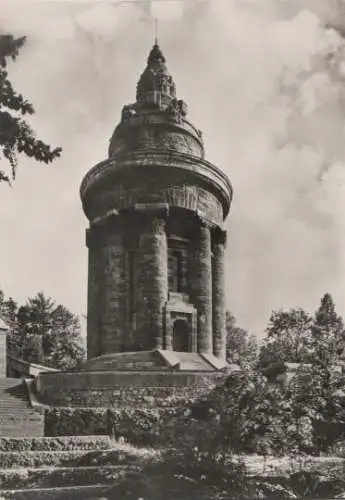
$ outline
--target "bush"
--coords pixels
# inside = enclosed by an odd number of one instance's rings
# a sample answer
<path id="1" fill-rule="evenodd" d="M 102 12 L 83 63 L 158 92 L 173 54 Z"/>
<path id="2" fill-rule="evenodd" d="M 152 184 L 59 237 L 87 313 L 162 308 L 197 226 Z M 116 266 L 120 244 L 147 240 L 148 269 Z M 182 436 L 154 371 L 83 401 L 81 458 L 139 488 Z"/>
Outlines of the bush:
<path id="1" fill-rule="evenodd" d="M 121 437 L 135 445 L 148 446 L 158 445 L 163 439 L 160 435 L 160 430 L 164 430 L 164 424 L 162 424 L 164 414 L 166 419 L 171 417 L 179 411 L 170 408 L 162 409 L 156 409 L 152 408 L 146 409 L 125 408 L 115 409 L 89 409 L 73 408 L 55 409 L 46 410 L 45 417 L 45 433 L 47 436 L 100 435 L 108 435 L 118 439 Z"/>
<path id="2" fill-rule="evenodd" d="M 14 438 L 0 437 L 0 451 L 8 452 L 13 451 L 19 452 L 22 451 L 53 451 L 84 450 L 101 449 L 110 448 L 112 441 L 106 436 L 91 436 L 89 437 L 71 436 L 69 437 L 43 438 Z"/>
<path id="3" fill-rule="evenodd" d="M 54 452 L 0 452 L 0 462 L 2 468 L 31 468 L 45 466 L 69 465 L 72 461 L 79 457 L 82 451 L 58 451 Z"/>
<path id="4" fill-rule="evenodd" d="M 107 423 L 107 415 L 105 409 L 99 409 L 65 408 L 61 409 L 55 408 L 45 410 L 45 436 L 53 437 L 54 436 L 76 436 L 99 435 L 109 435 Z"/>
<path id="5" fill-rule="evenodd" d="M 219 495 L 226 495 L 226 498 L 238 498 L 252 492 L 250 482 L 246 477 L 244 464 L 235 462 L 228 458 L 219 451 L 204 452 L 195 447 L 186 449 L 182 452 L 168 452 L 164 454 L 159 462 L 152 463 L 144 467 L 142 471 L 133 472 L 125 476 L 122 481 L 107 492 L 107 500 L 122 498 L 130 500 L 136 500 L 140 498 L 147 498 L 151 500 L 157 500 L 162 498 L 162 491 L 169 500 L 178 499 L 202 499 L 223 498 Z"/>

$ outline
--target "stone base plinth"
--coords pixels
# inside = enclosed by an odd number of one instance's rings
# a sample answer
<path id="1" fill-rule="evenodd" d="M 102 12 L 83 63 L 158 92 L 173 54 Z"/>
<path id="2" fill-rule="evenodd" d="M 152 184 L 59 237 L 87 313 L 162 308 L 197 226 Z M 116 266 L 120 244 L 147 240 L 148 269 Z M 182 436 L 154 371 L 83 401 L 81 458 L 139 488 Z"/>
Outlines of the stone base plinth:
<path id="1" fill-rule="evenodd" d="M 80 371 L 48 372 L 42 372 L 35 378 L 36 395 L 39 402 L 48 405 L 62 407 L 99 407 L 112 408 L 122 406 L 139 406 L 148 400 L 158 405 L 170 397 L 170 402 L 185 397 L 186 391 L 197 394 L 214 385 L 218 380 L 224 376 L 223 367 L 213 356 L 203 356 L 197 353 L 185 353 L 170 351 L 157 350 L 150 351 L 119 353 L 109 354 L 87 360 Z"/>
<path id="2" fill-rule="evenodd" d="M 36 395 L 38 402 L 49 406 L 62 407 L 91 407 L 118 408 L 122 406 L 129 406 L 140 407 L 146 404 L 148 400 L 152 401 L 152 406 L 163 406 L 168 399 L 171 403 L 175 401 L 182 400 L 187 392 L 196 396 L 216 384 L 218 379 L 222 376 L 222 372 L 192 372 L 159 370 L 151 371 L 126 371 L 98 371 L 42 373 L 36 378 Z"/>
<path id="3" fill-rule="evenodd" d="M 151 351 L 129 352 L 105 354 L 101 356 L 89 359 L 85 362 L 81 368 L 82 371 L 107 370 L 159 370 L 167 367 L 167 366 L 157 350 Z"/>
<path id="4" fill-rule="evenodd" d="M 141 370 L 145 371 L 150 370 L 167 370 L 212 372 L 224 369 L 227 365 L 211 354 L 205 354 L 181 352 L 157 349 L 158 350 L 132 352 L 116 353 L 107 354 L 87 360 L 81 368 L 82 371 L 107 370 Z"/>

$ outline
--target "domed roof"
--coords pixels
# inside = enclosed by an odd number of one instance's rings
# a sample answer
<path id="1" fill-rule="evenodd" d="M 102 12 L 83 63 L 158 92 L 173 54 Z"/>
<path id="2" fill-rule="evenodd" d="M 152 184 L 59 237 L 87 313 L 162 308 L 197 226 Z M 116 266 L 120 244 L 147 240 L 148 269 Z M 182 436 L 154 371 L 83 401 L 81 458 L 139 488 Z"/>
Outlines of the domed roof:
<path id="1" fill-rule="evenodd" d="M 171 100 L 176 98 L 176 87 L 172 77 L 167 70 L 166 60 L 160 48 L 156 42 L 151 50 L 147 60 L 147 65 L 139 80 L 137 87 L 136 99 L 138 103 L 145 103 L 149 104 L 152 100 L 152 95 L 154 92 L 158 92 L 165 96 L 165 101 L 167 105 L 170 99 Z"/>
<path id="2" fill-rule="evenodd" d="M 167 68 L 166 59 L 156 41 L 149 53 L 146 66 L 139 79 L 134 103 L 123 106 L 120 123 L 116 127 L 110 140 L 107 160 L 98 164 L 87 173 L 82 182 L 80 190 L 84 211 L 90 221 L 101 220 L 105 214 L 115 214 L 120 210 L 129 208 L 148 199 L 169 201 L 173 206 L 175 202 L 172 185 L 192 186 L 199 192 L 202 207 L 209 193 L 214 202 L 212 210 L 212 220 L 220 222 L 229 212 L 232 196 L 232 188 L 228 177 L 217 167 L 206 160 L 202 134 L 187 117 L 187 105 L 183 100 L 176 97 L 176 89 L 174 81 Z M 196 199 L 194 194 L 190 196 L 186 194 L 189 203 Z"/>
<path id="3" fill-rule="evenodd" d="M 157 42 L 156 42 L 148 55 L 146 68 L 141 75 L 137 85 L 136 103 L 123 106 L 121 121 L 115 130 L 110 142 L 109 153 L 110 158 L 144 149 L 170 149 L 200 157 L 204 157 L 204 151 L 201 133 L 187 118 L 187 104 L 182 100 L 176 98 L 176 88 L 174 80 L 168 71 L 165 58 Z"/>

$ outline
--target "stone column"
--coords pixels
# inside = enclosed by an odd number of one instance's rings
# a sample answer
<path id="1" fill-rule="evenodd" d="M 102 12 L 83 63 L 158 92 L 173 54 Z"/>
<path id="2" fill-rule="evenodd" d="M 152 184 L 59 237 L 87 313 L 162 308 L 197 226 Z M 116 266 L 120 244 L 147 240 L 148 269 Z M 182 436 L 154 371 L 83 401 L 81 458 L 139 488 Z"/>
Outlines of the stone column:
<path id="1" fill-rule="evenodd" d="M 102 259 L 102 269 L 100 291 L 101 346 L 101 354 L 122 352 L 125 317 L 125 307 L 124 303 L 125 297 L 124 291 L 125 271 L 125 257 L 122 243 L 121 224 L 119 216 L 110 218 L 104 225 L 102 229 L 103 233 L 103 238 L 101 251 Z"/>
<path id="2" fill-rule="evenodd" d="M 99 245 L 97 228 L 91 228 L 86 231 L 86 244 L 88 248 L 88 284 L 87 307 L 87 358 L 89 359 L 98 356 L 100 353 L 100 337 L 99 300 L 99 278 L 98 271 L 100 264 Z"/>
<path id="3" fill-rule="evenodd" d="M 138 212 L 138 220 L 142 228 L 139 243 L 139 297 L 137 321 L 136 342 L 137 348 L 141 350 L 162 349 L 164 345 L 164 308 L 166 304 L 168 295 L 168 268 L 167 239 L 165 229 L 166 219 L 168 212 L 168 204 L 137 204 L 135 207 Z"/>
<path id="4" fill-rule="evenodd" d="M 195 298 L 197 313 L 197 320 L 198 352 L 203 353 L 212 353 L 213 349 L 212 332 L 212 274 L 211 251 L 211 239 L 210 226 L 203 220 L 199 220 L 199 234 L 196 242 L 195 265 L 195 274 L 194 278 L 196 283 Z"/>
<path id="5" fill-rule="evenodd" d="M 215 356 L 224 361 L 226 357 L 226 340 L 225 317 L 225 254 L 226 232 L 217 227 L 213 234 L 213 261 L 212 272 L 213 294 L 213 304 L 212 308 L 213 314 L 213 352 Z"/>

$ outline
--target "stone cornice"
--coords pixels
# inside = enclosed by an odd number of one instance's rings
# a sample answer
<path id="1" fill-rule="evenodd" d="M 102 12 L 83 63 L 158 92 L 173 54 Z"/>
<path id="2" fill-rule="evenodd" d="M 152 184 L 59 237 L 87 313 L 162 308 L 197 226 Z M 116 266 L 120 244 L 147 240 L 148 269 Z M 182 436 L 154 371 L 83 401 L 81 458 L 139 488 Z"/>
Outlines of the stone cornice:
<path id="1" fill-rule="evenodd" d="M 91 227 L 92 227 L 99 224 L 104 222 L 110 217 L 118 216 L 119 214 L 118 210 L 114 209 L 107 211 L 104 216 L 94 218 L 91 222 Z"/>
<path id="2" fill-rule="evenodd" d="M 96 185 L 102 179 L 122 173 L 132 168 L 149 167 L 155 168 L 164 167 L 179 169 L 190 172 L 191 175 L 198 177 L 207 182 L 216 189 L 221 195 L 225 218 L 229 211 L 233 194 L 232 186 L 227 176 L 218 167 L 207 161 L 188 154 L 184 154 L 169 150 L 161 151 L 153 149 L 147 149 L 119 157 L 115 160 L 111 159 L 106 160 L 98 164 L 90 170 L 85 176 L 81 184 L 80 191 L 80 195 L 83 202 L 89 189 Z"/>

